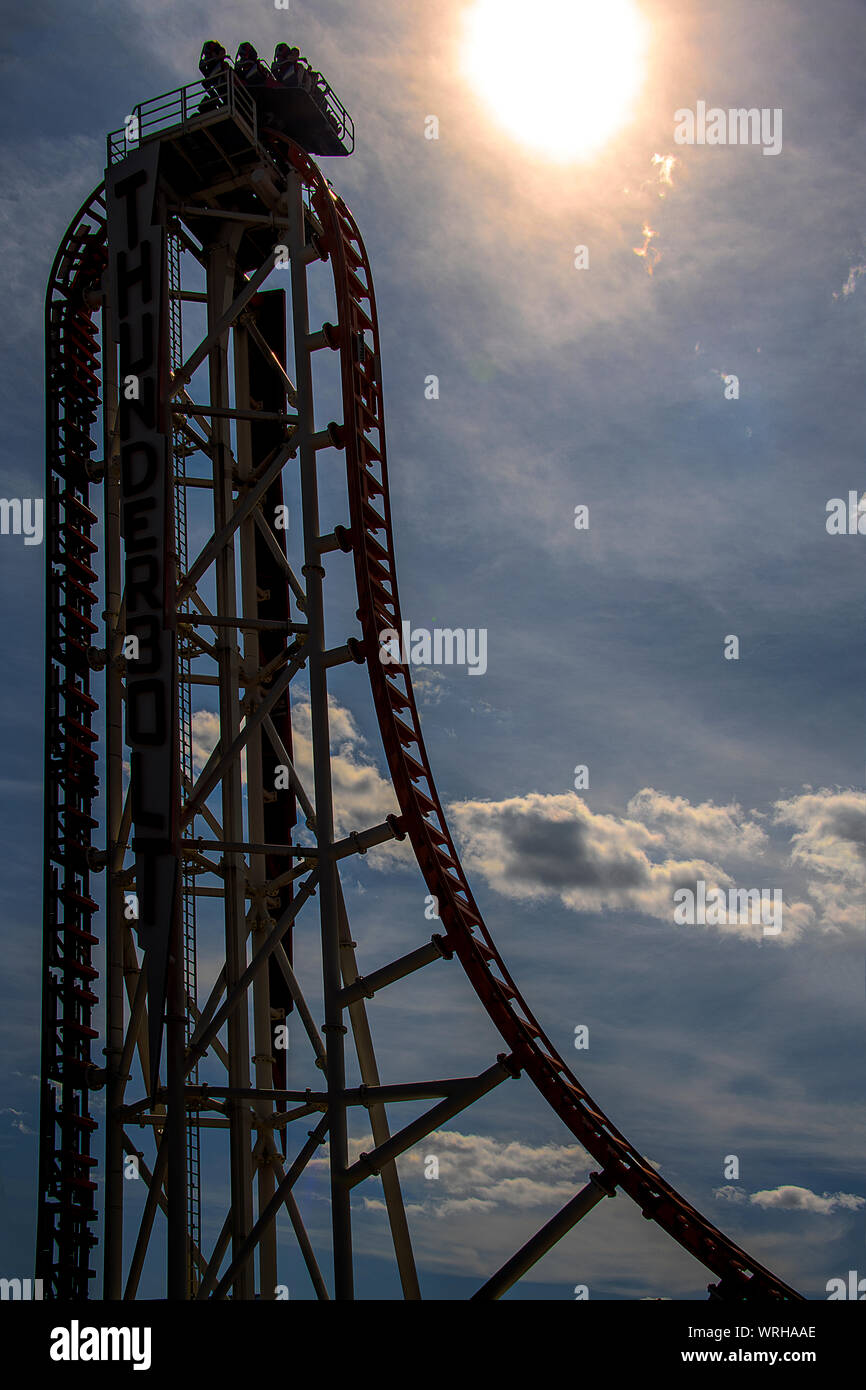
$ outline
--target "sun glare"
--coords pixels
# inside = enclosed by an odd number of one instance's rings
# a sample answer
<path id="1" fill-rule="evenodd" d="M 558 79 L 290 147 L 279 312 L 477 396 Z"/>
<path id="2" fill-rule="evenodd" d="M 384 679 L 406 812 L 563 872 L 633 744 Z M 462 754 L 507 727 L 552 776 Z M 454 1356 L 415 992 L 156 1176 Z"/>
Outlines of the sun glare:
<path id="1" fill-rule="evenodd" d="M 502 126 L 517 139 L 557 162 L 592 157 L 630 117 L 644 74 L 647 26 L 632 0 L 476 0 L 467 14 L 464 47 L 464 69 L 467 77 Z"/>

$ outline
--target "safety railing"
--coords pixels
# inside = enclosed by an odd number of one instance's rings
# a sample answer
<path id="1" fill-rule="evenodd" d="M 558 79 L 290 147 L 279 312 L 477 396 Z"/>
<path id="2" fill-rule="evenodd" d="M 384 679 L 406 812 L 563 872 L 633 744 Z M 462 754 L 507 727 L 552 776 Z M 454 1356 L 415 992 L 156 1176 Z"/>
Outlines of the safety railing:
<path id="1" fill-rule="evenodd" d="M 208 121 L 217 113 L 231 117 L 245 130 L 252 143 L 258 143 L 257 109 L 250 93 L 229 69 L 214 76 L 179 88 L 137 105 L 127 117 L 123 127 L 110 133 L 107 138 L 107 157 L 109 165 L 120 161 L 149 138 L 197 120 Z"/>
<path id="2" fill-rule="evenodd" d="M 313 85 L 309 87 L 313 99 L 323 112 L 337 135 L 350 154 L 354 151 L 354 121 L 321 74 L 315 74 Z"/>

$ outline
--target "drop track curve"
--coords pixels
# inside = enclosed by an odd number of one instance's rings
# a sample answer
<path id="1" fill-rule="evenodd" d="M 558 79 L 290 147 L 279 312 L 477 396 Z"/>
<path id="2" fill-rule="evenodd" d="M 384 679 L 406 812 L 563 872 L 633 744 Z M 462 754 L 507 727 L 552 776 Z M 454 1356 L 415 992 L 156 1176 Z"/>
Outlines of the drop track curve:
<path id="1" fill-rule="evenodd" d="M 323 232 L 318 251 L 332 266 L 339 321 L 334 341 L 340 351 L 344 416 L 340 442 L 346 453 L 350 525 L 347 542 L 353 553 L 363 647 L 378 724 L 404 827 L 430 893 L 436 897 L 447 946 L 457 956 L 487 1013 L 508 1047 L 510 1064 L 527 1074 L 566 1127 L 601 1167 L 599 1182 L 611 1195 L 621 1189 L 650 1220 L 718 1277 L 713 1296 L 732 1301 L 802 1301 L 802 1296 L 737 1246 L 666 1182 L 605 1115 L 560 1056 L 527 1005 L 499 953 L 472 894 L 445 817 L 429 763 L 408 667 L 380 662 L 380 634 L 387 629 L 402 630 L 389 495 L 378 317 L 369 259 L 355 218 L 307 153 L 283 135 L 263 131 L 263 140 L 277 161 L 292 166 L 301 177 Z M 62 312 L 79 324 L 94 311 L 87 300 L 87 271 L 80 259 L 84 244 L 93 265 L 92 288 L 97 290 L 101 245 L 105 237 L 99 186 L 71 223 L 58 252 L 52 275 L 49 302 L 61 284 L 67 296 Z M 63 462 L 49 432 L 49 476 L 60 477 Z M 86 491 L 86 474 L 82 468 L 74 484 L 82 496 Z"/>
<path id="2" fill-rule="evenodd" d="M 352 544 L 365 656 L 379 727 L 404 826 L 430 893 L 436 897 L 447 943 L 459 959 L 487 1013 L 508 1046 L 514 1063 L 527 1074 L 573 1135 L 602 1167 L 600 1182 L 612 1193 L 619 1188 L 655 1223 L 720 1279 L 715 1296 L 735 1300 L 800 1300 L 802 1296 L 745 1253 L 670 1186 L 607 1118 L 560 1056 L 527 1005 L 499 953 L 472 894 L 442 808 L 429 763 L 408 667 L 379 661 L 380 634 L 387 629 L 402 631 L 388 483 L 379 329 L 370 263 L 356 220 L 307 153 L 284 137 L 269 133 L 274 148 L 282 150 L 303 179 L 325 233 L 324 246 L 333 269 L 338 311 L 344 417 L 342 441 L 346 454 Z M 363 336 L 372 340 L 372 351 L 357 350 Z"/>

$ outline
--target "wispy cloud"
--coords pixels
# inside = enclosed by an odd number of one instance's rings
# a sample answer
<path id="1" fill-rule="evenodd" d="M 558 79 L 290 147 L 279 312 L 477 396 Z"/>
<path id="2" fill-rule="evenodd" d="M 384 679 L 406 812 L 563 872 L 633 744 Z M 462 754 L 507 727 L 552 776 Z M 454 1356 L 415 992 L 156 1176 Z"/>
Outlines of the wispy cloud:
<path id="1" fill-rule="evenodd" d="M 866 1198 L 854 1194 L 840 1193 L 820 1195 L 804 1187 L 793 1185 L 782 1185 L 774 1189 L 760 1190 L 749 1194 L 738 1188 L 729 1185 L 716 1189 L 713 1195 L 720 1200 L 735 1203 L 747 1203 L 769 1210 L 799 1211 L 815 1215 L 828 1216 L 840 1211 L 855 1212 L 866 1206 Z"/>
<path id="2" fill-rule="evenodd" d="M 763 856 L 769 838 L 754 818 L 744 817 L 738 805 L 719 806 L 711 802 L 695 804 L 645 788 L 628 802 L 626 817 L 593 812 L 584 800 L 573 794 L 531 793 L 498 801 L 462 801 L 449 808 L 464 847 L 464 861 L 498 892 L 517 899 L 556 898 L 571 911 L 633 911 L 672 923 L 674 890 L 705 882 L 707 893 L 734 885 L 735 876 L 719 862 L 727 856 L 750 860 Z M 792 898 L 784 903 L 785 927 L 779 939 L 791 944 L 816 917 L 810 903 Z M 761 929 L 734 913 L 723 913 L 717 928 L 759 938 Z M 755 866 L 756 880 L 750 884 L 738 873 L 745 887 L 770 887 L 767 867 Z"/>
<path id="3" fill-rule="evenodd" d="M 634 255 L 644 259 L 648 275 L 653 276 L 655 267 L 662 258 L 662 254 L 657 246 L 652 245 L 653 240 L 659 235 L 648 223 L 644 223 L 641 234 L 644 239 L 641 246 L 633 248 Z"/>
<path id="4" fill-rule="evenodd" d="M 851 267 L 847 279 L 839 292 L 834 292 L 833 296 L 834 300 L 848 298 L 855 293 L 859 280 L 866 272 L 866 263 L 862 263 Z"/>
<path id="5" fill-rule="evenodd" d="M 389 814 L 399 815 L 399 806 L 390 781 L 381 774 L 349 709 L 332 697 L 329 702 L 331 770 L 336 832 L 344 835 L 380 824 Z M 293 762 L 310 799 L 315 804 L 310 701 L 301 693 L 293 702 Z M 206 763 L 219 739 L 219 716 L 215 712 L 202 710 L 192 714 L 194 769 L 197 775 Z M 412 862 L 408 842 L 389 842 L 368 852 L 370 863 L 377 867 L 395 866 Z"/>
<path id="6" fill-rule="evenodd" d="M 711 857 L 722 854 L 735 854 L 749 857 L 762 854 L 768 842 L 766 831 L 745 813 L 739 804 L 717 805 L 710 801 L 694 805 L 684 797 L 666 795 L 651 788 L 644 788 L 628 801 L 627 808 L 628 814 L 662 837 L 667 850 Z"/>

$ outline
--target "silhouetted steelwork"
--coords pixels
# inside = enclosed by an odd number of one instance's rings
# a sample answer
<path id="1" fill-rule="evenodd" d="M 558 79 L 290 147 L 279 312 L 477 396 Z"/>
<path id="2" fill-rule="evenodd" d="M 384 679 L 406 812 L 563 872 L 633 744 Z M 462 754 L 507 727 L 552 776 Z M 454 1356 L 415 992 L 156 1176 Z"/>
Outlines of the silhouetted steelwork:
<path id="1" fill-rule="evenodd" d="M 354 1297 L 351 1192 L 379 1176 L 404 1298 L 421 1297 L 395 1160 L 494 1088 L 525 1073 L 602 1170 L 476 1293 L 497 1299 L 605 1196 L 620 1192 L 720 1279 L 713 1296 L 781 1301 L 801 1297 L 727 1239 L 667 1184 L 594 1103 L 542 1030 L 506 969 L 471 893 L 432 778 L 408 667 L 379 661 L 381 633 L 401 628 L 388 484 L 378 322 L 369 260 L 354 218 L 309 155 L 331 139 L 283 99 L 255 54 L 243 51 L 248 87 L 218 52 L 203 81 L 137 107 L 124 130 L 109 137 L 107 182 L 72 223 L 52 273 L 48 312 L 49 514 L 45 999 L 38 1270 L 54 1298 L 87 1296 L 94 1202 L 88 1094 L 106 1089 L 103 1297 L 133 1299 L 154 1271 L 157 1213 L 166 1215 L 165 1291 L 171 1299 L 278 1296 L 277 1217 L 284 1209 L 317 1298 Z M 508 1049 L 467 1077 L 382 1084 L 366 1003 L 420 969 L 457 957 Z M 396 838 L 408 838 L 441 920 L 441 932 L 361 977 L 343 898 L 340 862 Z M 333 804 L 328 672 L 347 663 L 365 664 L 400 815 L 338 839 Z M 323 1273 L 294 1189 L 326 1145 L 331 1218 L 331 1281 Z M 325 560 L 342 552 L 353 557 L 360 629 L 328 646 L 324 602 Z M 90 1061 L 95 902 L 88 875 L 105 870 L 105 1066 Z M 295 969 L 293 926 L 318 896 L 322 970 L 320 998 Z M 320 457 L 346 454 L 346 523 L 321 534 Z M 98 744 L 90 674 L 105 671 L 103 763 L 106 787 L 106 847 L 93 847 Z M 313 364 L 319 354 L 338 365 L 342 421 L 321 426 Z M 217 1234 L 201 1218 L 202 1163 L 221 1164 L 229 1194 Z M 312 267 L 330 267 L 337 323 L 311 324 L 308 281 Z M 105 646 L 95 647 L 96 513 L 95 486 L 102 483 Z M 329 89 L 316 117 L 350 150 L 351 121 Z M 370 1152 L 350 1153 L 348 1115 L 361 1106 L 373 1132 Z M 297 770 L 297 710 L 305 711 L 313 785 Z M 425 1100 L 430 1108 L 392 1133 L 388 1107 Z M 104 462 L 93 465 L 91 429 L 103 404 Z M 219 711 L 198 723 L 194 689 L 211 690 Z M 286 1026 L 310 1051 L 289 1068 Z M 92 316 L 102 304 L 102 378 Z M 207 995 L 201 990 L 202 943 L 213 975 Z M 133 1129 L 152 1131 L 155 1152 L 146 1156 Z M 296 1120 L 315 1122 L 300 1142 Z"/>

